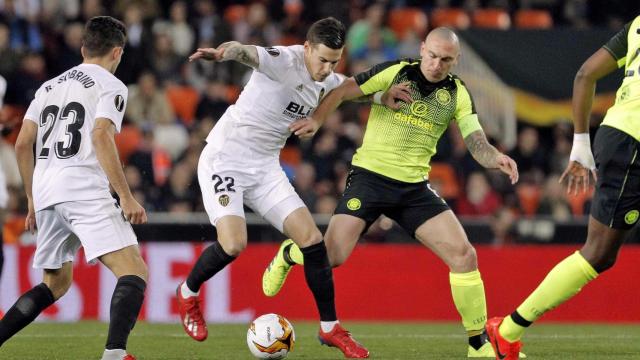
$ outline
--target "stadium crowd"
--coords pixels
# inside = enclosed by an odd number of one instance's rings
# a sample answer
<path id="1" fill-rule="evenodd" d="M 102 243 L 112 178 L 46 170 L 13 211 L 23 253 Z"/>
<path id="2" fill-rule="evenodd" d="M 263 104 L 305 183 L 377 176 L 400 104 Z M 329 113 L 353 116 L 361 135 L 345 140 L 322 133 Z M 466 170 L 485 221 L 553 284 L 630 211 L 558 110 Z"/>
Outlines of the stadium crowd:
<path id="1" fill-rule="evenodd" d="M 599 26 L 622 27 L 625 14 L 638 12 L 637 6 L 624 1 L 544 0 L 445 0 L 427 1 L 396 0 L 372 2 L 361 0 L 316 2 L 297 0 L 270 1 L 72 0 L 0 0 L 0 100 L 4 94 L 4 105 L 0 112 L 3 136 L 0 145 L 0 158 L 10 191 L 8 210 L 14 214 L 24 213 L 26 204 L 12 147 L 25 110 L 42 82 L 81 62 L 82 23 L 93 16 L 107 14 L 122 19 L 127 26 L 128 36 L 124 56 L 116 74 L 130 89 L 123 129 L 117 140 L 127 179 L 136 196 L 149 212 L 179 212 L 203 211 L 196 175 L 197 163 L 205 137 L 228 106 L 234 102 L 251 70 L 234 62 L 223 63 L 188 62 L 188 57 L 197 47 L 213 47 L 230 40 L 264 46 L 302 44 L 308 23 L 323 16 L 334 16 L 349 25 L 346 54 L 337 70 L 348 75 L 356 74 L 377 63 L 401 57 L 416 57 L 421 39 L 428 29 L 442 23 L 456 27 L 485 26 L 500 28 L 566 26 L 578 27 Z M 518 163 L 522 176 L 515 189 L 497 173 L 484 171 L 469 155 L 457 130 L 449 131 L 439 145 L 430 179 L 458 215 L 488 217 L 499 234 L 516 216 L 548 215 L 559 221 L 585 213 L 590 195 L 567 197 L 557 180 L 567 163 L 571 147 L 572 129 L 569 123 L 559 123 L 553 129 L 519 125 L 517 146 L 512 149 L 502 148 Z M 281 154 L 282 165 L 302 198 L 313 212 L 331 214 L 343 189 L 352 154 L 361 142 L 368 111 L 367 104 L 344 105 L 325 124 L 313 140 L 304 143 L 292 136 Z M 475 15 L 483 10 L 498 10 L 495 23 L 482 23 Z"/>

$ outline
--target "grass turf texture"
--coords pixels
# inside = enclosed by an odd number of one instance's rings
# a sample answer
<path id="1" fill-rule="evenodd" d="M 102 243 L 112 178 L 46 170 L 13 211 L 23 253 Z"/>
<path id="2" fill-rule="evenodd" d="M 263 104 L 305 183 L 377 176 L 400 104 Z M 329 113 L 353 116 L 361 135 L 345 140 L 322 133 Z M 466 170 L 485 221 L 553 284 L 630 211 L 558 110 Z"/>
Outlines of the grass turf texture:
<path id="1" fill-rule="evenodd" d="M 614 325 L 574 324 L 570 325 L 536 324 L 525 335 L 525 352 L 531 360 L 542 359 L 640 359 L 640 325 Z M 371 352 L 371 359 L 466 359 L 467 343 L 461 325 L 444 323 L 361 323 L 345 322 L 346 328 L 353 332 L 355 338 L 365 344 Z M 179 324 L 157 324 L 139 323 L 133 331 L 128 344 L 129 351 L 141 360 L 253 359 L 246 346 L 246 325 L 211 325 L 209 337 L 203 344 L 193 341 L 183 332 Z M 106 339 L 107 324 L 96 322 L 65 323 L 42 323 L 32 324 L 0 348 L 0 360 L 52 360 L 99 359 Z M 312 359 L 316 360 L 343 359 L 342 355 L 337 349 L 320 346 L 316 338 L 318 323 L 293 322 L 296 335 L 296 345 L 288 359 Z"/>

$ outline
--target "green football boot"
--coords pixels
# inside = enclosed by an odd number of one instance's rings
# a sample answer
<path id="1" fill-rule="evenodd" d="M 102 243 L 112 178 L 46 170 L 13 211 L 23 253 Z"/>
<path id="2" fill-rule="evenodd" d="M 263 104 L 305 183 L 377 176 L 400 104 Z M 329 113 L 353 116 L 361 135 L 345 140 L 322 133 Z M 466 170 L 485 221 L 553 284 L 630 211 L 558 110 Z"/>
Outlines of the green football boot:
<path id="1" fill-rule="evenodd" d="M 285 248 L 295 244 L 291 239 L 283 241 L 276 255 L 266 269 L 263 275 L 262 282 L 263 291 L 265 295 L 271 297 L 276 295 L 281 289 L 286 279 L 286 278 L 293 266 L 285 260 L 284 255 Z"/>

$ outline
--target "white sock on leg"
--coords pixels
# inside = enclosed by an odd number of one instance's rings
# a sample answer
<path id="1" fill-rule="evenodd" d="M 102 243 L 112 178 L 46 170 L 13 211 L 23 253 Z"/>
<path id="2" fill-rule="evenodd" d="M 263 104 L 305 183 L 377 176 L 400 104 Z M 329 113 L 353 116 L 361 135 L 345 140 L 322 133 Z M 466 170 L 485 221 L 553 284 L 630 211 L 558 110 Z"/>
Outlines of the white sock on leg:
<path id="1" fill-rule="evenodd" d="M 322 331 L 325 333 L 331 332 L 335 326 L 335 325 L 339 323 L 339 321 L 321 321 L 320 324 Z"/>
<path id="2" fill-rule="evenodd" d="M 199 295 L 199 291 L 197 292 L 193 292 L 187 285 L 186 281 L 184 282 L 183 282 L 180 288 L 181 288 L 181 294 L 183 298 L 194 297 L 192 296 L 197 296 Z"/>
<path id="3" fill-rule="evenodd" d="M 127 354 L 125 350 L 121 349 L 115 349 L 109 350 L 105 349 L 101 360 L 122 360 Z"/>

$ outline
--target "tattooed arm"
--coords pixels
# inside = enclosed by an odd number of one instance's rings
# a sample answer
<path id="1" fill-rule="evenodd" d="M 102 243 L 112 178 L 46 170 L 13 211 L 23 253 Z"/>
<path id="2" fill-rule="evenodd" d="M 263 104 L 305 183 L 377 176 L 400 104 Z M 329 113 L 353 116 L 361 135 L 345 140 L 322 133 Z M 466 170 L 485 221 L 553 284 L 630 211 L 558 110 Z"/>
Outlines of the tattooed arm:
<path id="1" fill-rule="evenodd" d="M 216 48 L 198 48 L 196 52 L 189 57 L 189 61 L 193 61 L 198 59 L 211 60 L 219 62 L 233 60 L 254 68 L 257 68 L 259 64 L 259 59 L 256 47 L 252 45 L 244 45 L 236 41 L 230 41 L 222 44 Z"/>
<path id="2" fill-rule="evenodd" d="M 509 176 L 513 185 L 517 181 L 519 176 L 517 166 L 514 160 L 499 151 L 489 143 L 484 132 L 481 130 L 475 130 L 464 138 L 465 145 L 475 160 L 485 168 L 494 169 L 498 169 Z"/>

